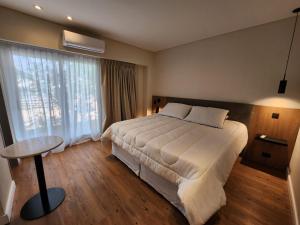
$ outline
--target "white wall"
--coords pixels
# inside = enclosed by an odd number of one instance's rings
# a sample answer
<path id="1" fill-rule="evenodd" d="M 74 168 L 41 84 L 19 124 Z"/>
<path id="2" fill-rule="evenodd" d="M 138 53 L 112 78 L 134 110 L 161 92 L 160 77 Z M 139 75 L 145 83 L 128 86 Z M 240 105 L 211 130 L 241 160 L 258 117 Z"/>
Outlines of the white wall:
<path id="1" fill-rule="evenodd" d="M 146 105 L 147 84 L 146 85 L 147 79 L 146 67 L 144 66 L 137 66 L 136 69 L 137 70 L 136 77 L 137 100 L 137 117 L 146 116 L 147 112 Z"/>
<path id="2" fill-rule="evenodd" d="M 300 131 L 299 129 L 298 135 L 294 149 L 292 157 L 290 163 L 290 176 L 294 200 L 294 201 L 296 208 L 296 216 L 298 221 L 300 221 L 300 217 L 299 219 L 300 213 Z"/>
<path id="3" fill-rule="evenodd" d="M 0 157 L 0 204 L 3 211 L 2 213 L 4 213 L 5 212 L 8 201 L 10 190 L 12 183 L 12 178 L 11 176 L 9 167 L 8 162 L 7 160 Z M 3 148 L 4 144 L 3 146 L 2 132 L 0 128 L 0 149 Z"/>
<path id="4" fill-rule="evenodd" d="M 283 98 L 279 98 L 277 93 L 279 82 L 283 75 L 290 40 L 294 22 L 294 19 L 288 19 L 239 31 L 226 34 L 180 46 L 159 52 L 155 55 L 155 68 L 156 72 L 153 81 L 153 94 L 158 95 L 201 99 L 231 101 L 283 107 L 300 108 L 300 25 L 298 27 L 295 39 L 294 48 L 291 56 L 290 65 L 287 76 L 288 82 L 287 91 Z"/>

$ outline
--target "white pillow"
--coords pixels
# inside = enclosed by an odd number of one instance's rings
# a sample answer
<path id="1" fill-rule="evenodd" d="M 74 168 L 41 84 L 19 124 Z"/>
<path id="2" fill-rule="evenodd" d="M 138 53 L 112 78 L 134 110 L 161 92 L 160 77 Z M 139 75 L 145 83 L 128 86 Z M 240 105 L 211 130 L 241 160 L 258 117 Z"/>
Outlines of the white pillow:
<path id="1" fill-rule="evenodd" d="M 229 110 L 222 109 L 209 107 L 193 106 L 191 111 L 188 115 L 184 120 L 192 122 L 210 126 L 219 128 L 223 128 L 223 125 L 228 113 L 229 113 Z"/>
<path id="2" fill-rule="evenodd" d="M 193 106 L 177 103 L 168 103 L 162 110 L 162 111 L 157 114 L 159 114 L 173 117 L 181 119 L 185 118 L 186 116 L 189 112 L 192 107 Z"/>

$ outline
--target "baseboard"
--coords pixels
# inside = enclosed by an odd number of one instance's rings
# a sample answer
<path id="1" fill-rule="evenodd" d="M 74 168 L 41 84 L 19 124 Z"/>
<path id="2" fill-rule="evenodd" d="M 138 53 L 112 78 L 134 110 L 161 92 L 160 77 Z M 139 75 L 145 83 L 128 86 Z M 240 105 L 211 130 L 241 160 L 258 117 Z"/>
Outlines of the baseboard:
<path id="1" fill-rule="evenodd" d="M 293 185 L 290 173 L 288 171 L 288 185 L 290 200 L 292 208 L 292 213 L 294 224 L 295 225 L 300 225 L 299 223 L 299 219 L 298 215 L 297 206 L 296 204 Z"/>
<path id="2" fill-rule="evenodd" d="M 7 216 L 9 221 L 10 221 L 11 217 L 13 204 L 15 191 L 16 189 L 16 185 L 14 181 L 12 181 L 11 184 L 9 192 L 7 201 L 4 211 L 6 215 Z"/>

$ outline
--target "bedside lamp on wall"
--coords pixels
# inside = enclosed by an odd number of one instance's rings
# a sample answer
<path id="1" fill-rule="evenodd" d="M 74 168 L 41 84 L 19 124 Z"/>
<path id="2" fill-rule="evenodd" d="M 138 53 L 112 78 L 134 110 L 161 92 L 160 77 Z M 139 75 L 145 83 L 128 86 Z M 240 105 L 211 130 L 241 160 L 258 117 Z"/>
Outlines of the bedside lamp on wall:
<path id="1" fill-rule="evenodd" d="M 159 111 L 159 107 L 161 100 L 159 97 L 158 99 L 154 100 L 155 109 L 155 113 L 158 113 Z"/>
<path id="2" fill-rule="evenodd" d="M 280 82 L 278 90 L 279 95 L 280 94 L 284 94 L 286 90 L 287 83 L 286 76 L 287 71 L 290 57 L 291 52 L 294 39 L 296 28 L 298 19 L 299 11 L 300 13 L 300 8 L 297 8 L 293 10 L 293 14 L 294 12 L 296 15 L 296 17 L 293 32 L 292 37 L 288 54 L 285 70 L 283 78 Z"/>

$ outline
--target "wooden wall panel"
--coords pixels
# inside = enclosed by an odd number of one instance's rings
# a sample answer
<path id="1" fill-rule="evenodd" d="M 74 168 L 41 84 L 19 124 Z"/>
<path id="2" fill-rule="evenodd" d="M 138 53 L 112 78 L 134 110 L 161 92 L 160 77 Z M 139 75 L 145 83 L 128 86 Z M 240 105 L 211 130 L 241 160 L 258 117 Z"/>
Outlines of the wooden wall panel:
<path id="1" fill-rule="evenodd" d="M 249 141 L 251 144 L 256 134 L 265 134 L 275 138 L 284 139 L 288 141 L 288 157 L 290 161 L 293 150 L 299 128 L 300 124 L 300 109 L 293 109 L 273 107 L 259 106 L 255 106 L 253 110 L 252 117 L 249 124 Z M 279 119 L 273 119 L 272 117 L 272 113 L 279 113 Z"/>

